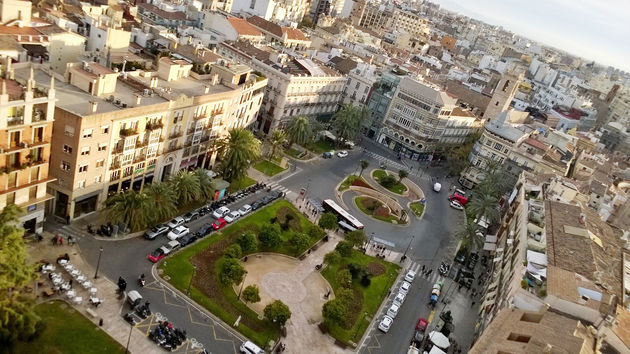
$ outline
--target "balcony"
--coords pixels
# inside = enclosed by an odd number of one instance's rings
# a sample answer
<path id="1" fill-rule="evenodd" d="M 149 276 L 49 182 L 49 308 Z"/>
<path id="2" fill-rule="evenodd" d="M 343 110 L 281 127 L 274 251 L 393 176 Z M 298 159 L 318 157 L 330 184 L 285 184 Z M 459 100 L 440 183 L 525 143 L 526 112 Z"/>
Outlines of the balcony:
<path id="1" fill-rule="evenodd" d="M 141 155 L 137 155 L 134 159 L 134 163 L 136 163 L 146 160 L 146 154 L 139 154 Z"/>
<path id="2" fill-rule="evenodd" d="M 12 117 L 8 117 L 7 120 L 7 125 L 10 126 L 15 126 L 22 125 L 24 124 L 24 120 L 23 116 L 16 116 Z"/>
<path id="3" fill-rule="evenodd" d="M 113 161 L 110 166 L 110 169 L 117 169 L 121 167 L 121 165 L 120 161 L 116 160 L 117 161 Z"/>
<path id="4" fill-rule="evenodd" d="M 151 131 L 163 128 L 163 124 L 160 120 L 159 122 L 147 122 L 146 126 L 146 130 Z"/>
<path id="5" fill-rule="evenodd" d="M 138 134 L 138 130 L 133 128 L 124 128 L 119 131 L 120 136 L 127 137 L 132 136 Z"/>
<path id="6" fill-rule="evenodd" d="M 178 150 L 182 148 L 182 146 L 178 144 L 174 145 L 176 146 L 169 147 L 165 147 L 163 151 L 163 153 L 169 153 Z"/>
<path id="7" fill-rule="evenodd" d="M 182 136 L 182 132 L 180 131 L 175 132 L 171 133 L 168 137 L 168 139 L 173 139 L 178 138 Z"/>
<path id="8" fill-rule="evenodd" d="M 39 109 L 35 109 L 33 113 L 32 120 L 32 122 L 41 122 L 46 121 L 46 115 L 43 110 Z"/>
<path id="9" fill-rule="evenodd" d="M 138 141 L 137 140 L 135 147 L 138 148 L 144 147 L 148 145 L 148 139 L 144 139 L 146 140 Z"/>
<path id="10" fill-rule="evenodd" d="M 124 151 L 124 147 L 121 143 L 120 145 L 117 145 L 110 151 L 114 154 L 119 154 L 123 152 Z"/>

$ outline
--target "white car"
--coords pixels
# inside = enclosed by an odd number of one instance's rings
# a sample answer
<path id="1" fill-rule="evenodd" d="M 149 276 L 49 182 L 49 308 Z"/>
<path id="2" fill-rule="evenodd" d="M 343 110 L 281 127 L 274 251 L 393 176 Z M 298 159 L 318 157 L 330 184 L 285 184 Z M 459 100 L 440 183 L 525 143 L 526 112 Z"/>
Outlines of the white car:
<path id="1" fill-rule="evenodd" d="M 414 281 L 416 274 L 416 272 L 409 270 L 406 274 L 404 278 L 405 281 L 411 283 Z"/>
<path id="2" fill-rule="evenodd" d="M 222 206 L 214 211 L 213 214 L 212 214 L 215 219 L 218 219 L 223 217 L 230 212 L 230 209 L 224 206 Z"/>
<path id="3" fill-rule="evenodd" d="M 181 244 L 177 241 L 171 241 L 164 245 L 160 248 L 163 252 L 166 255 L 170 254 L 173 251 L 181 246 Z"/>
<path id="4" fill-rule="evenodd" d="M 406 297 L 406 294 L 399 292 L 393 301 L 393 303 L 400 307 L 404 302 Z"/>
<path id="5" fill-rule="evenodd" d="M 411 285 L 409 282 L 405 281 L 404 281 L 400 287 L 399 292 L 405 294 L 405 295 L 409 292 Z"/>
<path id="6" fill-rule="evenodd" d="M 238 211 L 239 212 L 242 217 L 250 212 L 251 212 L 252 208 L 249 204 L 246 204 L 242 206 Z"/>
<path id="7" fill-rule="evenodd" d="M 185 221 L 183 217 L 176 217 L 167 223 L 167 226 L 171 229 L 173 229 L 179 226 L 184 224 Z"/>
<path id="8" fill-rule="evenodd" d="M 170 231 L 167 235 L 167 237 L 171 240 L 176 240 L 188 234 L 190 229 L 184 226 L 178 226 Z"/>
<path id="9" fill-rule="evenodd" d="M 240 211 L 233 211 L 228 214 L 224 216 L 225 221 L 229 222 L 227 223 L 231 223 L 233 222 L 241 216 L 242 215 L 238 212 Z"/>
<path id="10" fill-rule="evenodd" d="M 337 157 L 344 158 L 348 156 L 348 152 L 346 150 L 342 150 L 337 153 Z"/>
<path id="11" fill-rule="evenodd" d="M 387 316 L 391 317 L 392 319 L 396 317 L 400 307 L 396 304 L 394 302 L 387 311 Z"/>
<path id="12" fill-rule="evenodd" d="M 385 333 L 387 333 L 391 327 L 391 326 L 393 322 L 393 318 L 390 318 L 392 317 L 385 315 L 379 324 L 378 327 L 378 329 Z"/>
<path id="13" fill-rule="evenodd" d="M 457 200 L 453 200 L 450 202 L 450 206 L 455 209 L 460 210 L 464 210 L 464 208 Z"/>
<path id="14" fill-rule="evenodd" d="M 240 351 L 241 353 L 250 354 L 264 354 L 264 351 L 259 347 L 250 341 L 245 341 L 240 347 Z"/>
<path id="15" fill-rule="evenodd" d="M 441 185 L 439 182 L 436 182 L 433 187 L 433 190 L 436 192 L 440 192 L 442 186 Z"/>

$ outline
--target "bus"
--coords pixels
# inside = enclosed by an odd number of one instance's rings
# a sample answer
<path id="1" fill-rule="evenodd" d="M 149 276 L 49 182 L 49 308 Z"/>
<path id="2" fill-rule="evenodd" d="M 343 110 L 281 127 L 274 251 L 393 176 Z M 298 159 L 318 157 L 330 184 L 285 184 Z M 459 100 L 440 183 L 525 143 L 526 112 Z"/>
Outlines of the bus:
<path id="1" fill-rule="evenodd" d="M 331 199 L 325 199 L 322 204 L 324 210 L 332 212 L 337 215 L 340 219 L 342 221 L 349 226 L 355 229 L 363 229 L 364 225 L 358 221 L 355 217 L 350 214 Z"/>

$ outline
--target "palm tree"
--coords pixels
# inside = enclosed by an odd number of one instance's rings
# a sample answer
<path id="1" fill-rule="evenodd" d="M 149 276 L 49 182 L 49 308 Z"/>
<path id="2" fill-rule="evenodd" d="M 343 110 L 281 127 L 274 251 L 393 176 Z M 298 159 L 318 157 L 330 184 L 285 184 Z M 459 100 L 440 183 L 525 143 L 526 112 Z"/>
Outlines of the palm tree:
<path id="1" fill-rule="evenodd" d="M 221 165 L 223 177 L 229 181 L 233 181 L 238 180 L 244 177 L 251 163 L 257 160 L 260 155 L 260 141 L 254 137 L 251 131 L 241 128 L 235 128 L 230 131 L 228 136 L 220 142 L 220 148 L 222 151 L 222 161 Z"/>
<path id="2" fill-rule="evenodd" d="M 114 223 L 123 223 L 133 231 L 138 231 L 144 229 L 155 220 L 155 205 L 152 199 L 144 192 L 137 192 L 133 190 L 129 190 L 109 197 L 105 202 L 105 209 L 108 219 Z"/>
<path id="3" fill-rule="evenodd" d="M 409 173 L 408 172 L 408 171 L 402 169 L 398 171 L 398 174 L 399 178 L 398 182 L 399 184 L 402 180 L 403 179 L 407 177 Z"/>
<path id="4" fill-rule="evenodd" d="M 176 193 L 179 205 L 184 205 L 190 203 L 190 202 L 199 198 L 201 194 L 200 184 L 199 177 L 195 174 L 189 171 L 182 170 L 170 178 L 169 183 L 171 187 Z"/>
<path id="5" fill-rule="evenodd" d="M 472 198 L 468 205 L 469 210 L 478 218 L 480 219 L 485 217 L 488 223 L 494 223 L 499 221 L 498 198 L 491 194 L 487 193 L 477 194 Z"/>
<path id="6" fill-rule="evenodd" d="M 369 162 L 367 160 L 361 159 L 359 163 L 360 163 L 360 168 L 361 168 L 359 176 L 361 176 L 365 168 L 367 168 L 369 166 Z"/>
<path id="7" fill-rule="evenodd" d="M 274 156 L 277 148 L 281 146 L 287 142 L 287 138 L 286 133 L 282 130 L 279 129 L 274 131 L 269 139 L 269 144 L 270 142 L 271 148 L 270 159 L 273 159 Z"/>
<path id="8" fill-rule="evenodd" d="M 470 250 L 473 245 L 478 247 L 482 246 L 483 242 L 483 235 L 479 232 L 479 228 L 477 224 L 469 220 L 454 233 L 456 237 L 461 240 L 461 244 L 460 249 L 466 249 Z"/>
<path id="9" fill-rule="evenodd" d="M 208 171 L 202 168 L 198 168 L 193 172 L 199 180 L 199 185 L 201 193 L 205 200 L 211 199 L 214 195 L 215 190 L 212 178 L 208 175 Z"/>
<path id="10" fill-rule="evenodd" d="M 169 183 L 154 183 L 146 187 L 142 190 L 145 192 L 149 199 L 153 200 L 154 204 L 153 208 L 153 212 L 155 219 L 154 221 L 160 221 L 168 219 L 174 215 L 177 211 L 177 195 L 175 191 Z"/>
<path id="11" fill-rule="evenodd" d="M 298 116 L 288 123 L 286 129 L 286 133 L 288 137 L 289 141 L 289 149 L 295 143 L 302 145 L 306 144 L 311 136 L 312 132 L 308 118 L 304 116 Z"/>
<path id="12" fill-rule="evenodd" d="M 360 118 L 358 109 L 354 106 L 350 104 L 346 104 L 342 109 L 337 112 L 334 116 L 333 126 L 337 135 L 337 139 L 341 144 L 345 141 L 354 137 L 360 128 Z"/>

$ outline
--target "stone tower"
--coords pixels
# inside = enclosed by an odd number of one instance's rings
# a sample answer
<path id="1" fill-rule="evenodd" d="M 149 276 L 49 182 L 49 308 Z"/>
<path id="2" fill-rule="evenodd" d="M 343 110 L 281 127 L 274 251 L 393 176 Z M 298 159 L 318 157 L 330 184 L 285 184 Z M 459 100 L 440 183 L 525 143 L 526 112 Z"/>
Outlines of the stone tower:
<path id="1" fill-rule="evenodd" d="M 494 90 L 491 100 L 486 108 L 483 116 L 488 121 L 498 116 L 502 112 L 508 110 L 519 84 L 522 79 L 522 74 L 518 74 L 509 72 L 506 72 L 503 76 Z"/>

